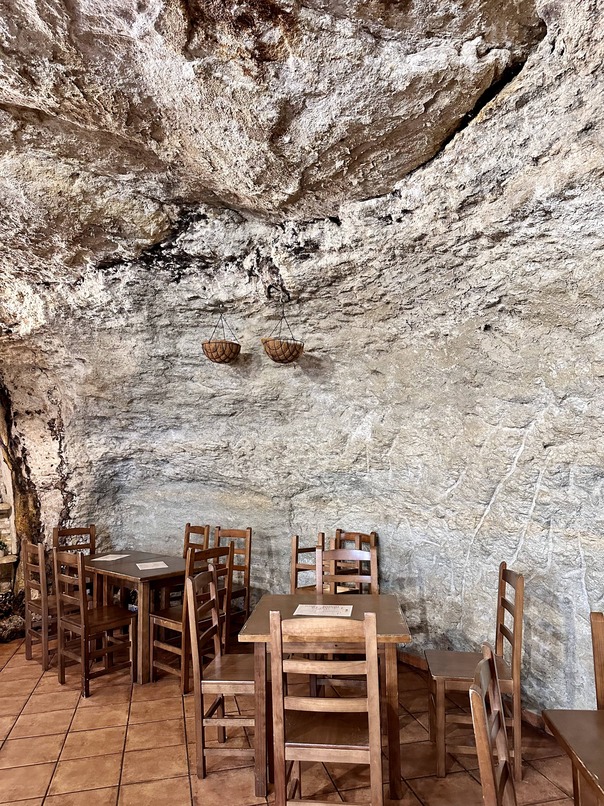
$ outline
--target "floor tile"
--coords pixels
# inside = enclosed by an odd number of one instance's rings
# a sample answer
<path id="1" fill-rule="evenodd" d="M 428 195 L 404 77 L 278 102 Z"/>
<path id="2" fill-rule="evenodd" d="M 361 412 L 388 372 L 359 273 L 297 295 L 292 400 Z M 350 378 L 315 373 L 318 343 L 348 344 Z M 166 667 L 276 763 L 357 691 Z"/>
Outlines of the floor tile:
<path id="1" fill-rule="evenodd" d="M 80 698 L 80 692 L 65 691 L 64 692 L 41 694 L 33 694 L 29 699 L 23 710 L 23 714 L 47 713 L 53 711 L 66 710 L 71 708 L 75 710 Z"/>
<path id="2" fill-rule="evenodd" d="M 524 765 L 522 781 L 515 784 L 518 806 L 528 806 L 528 804 L 536 804 L 547 801 L 564 798 L 567 794 L 535 769 L 528 765 Z"/>
<path id="3" fill-rule="evenodd" d="M 423 806 L 412 791 L 408 786 L 404 785 L 404 791 L 402 799 L 392 800 L 389 797 L 389 789 L 388 784 L 384 784 L 384 806 Z M 356 804 L 366 804 L 371 802 L 371 792 L 369 788 L 346 790 L 339 793 L 345 803 Z M 465 806 L 465 804 L 460 804 L 457 806 Z M 454 806 L 454 804 L 449 805 Z"/>
<path id="4" fill-rule="evenodd" d="M 113 754 L 123 752 L 126 732 L 126 726 L 118 726 L 114 727 L 102 728 L 94 730 L 70 732 L 67 736 L 61 755 L 61 761 L 65 760 Z"/>
<path id="5" fill-rule="evenodd" d="M 188 775 L 188 766 L 185 745 L 141 750 L 125 752 L 124 757 L 122 775 L 122 784 L 135 783 L 179 776 Z"/>
<path id="6" fill-rule="evenodd" d="M 17 717 L 14 715 L 10 716 L 0 717 L 0 742 L 4 740 L 9 733 L 15 722 Z"/>
<path id="7" fill-rule="evenodd" d="M 65 733 L 68 729 L 73 717 L 73 710 L 66 710 L 64 711 L 58 711 L 42 714 L 30 714 L 18 716 L 14 726 L 9 735 L 9 739 L 46 735 L 58 733 Z"/>
<path id="8" fill-rule="evenodd" d="M 0 690 L 2 694 L 2 697 L 23 697 L 32 693 L 36 687 L 37 683 L 35 678 L 26 678 L 26 679 L 6 681 L 2 681 L 0 684 Z"/>
<path id="9" fill-rule="evenodd" d="M 112 787 L 58 795 L 48 796 L 44 802 L 44 806 L 116 806 L 118 795 L 118 787 Z"/>
<path id="10" fill-rule="evenodd" d="M 162 679 L 147 685 L 134 685 L 132 693 L 132 702 L 138 702 L 148 700 L 155 700 L 181 696 L 180 685 L 180 681 L 174 677 Z"/>
<path id="11" fill-rule="evenodd" d="M 25 776 L 23 767 L 5 769 L 0 775 L 0 803 L 11 803 L 21 800 L 43 797 L 46 791 L 55 767 L 54 763 L 29 766 Z"/>
<path id="12" fill-rule="evenodd" d="M 29 694 L 24 695 L 11 696 L 3 697 L 5 696 L 0 697 L 0 717 L 18 715 L 22 710 L 29 698 Z"/>
<path id="13" fill-rule="evenodd" d="M 401 769 L 403 777 L 410 780 L 420 777 L 429 776 L 434 776 L 436 773 L 436 751 L 435 744 L 429 741 L 423 742 L 412 743 L 405 745 L 404 751 L 401 755 Z M 456 772 L 462 770 L 461 765 L 447 753 L 446 760 L 446 769 L 447 773 Z"/>
<path id="14" fill-rule="evenodd" d="M 118 685 L 111 685 L 95 690 L 91 690 L 91 696 L 87 698 L 81 698 L 79 708 L 98 707 L 108 705 L 117 705 L 130 701 L 132 688 L 130 684 L 120 684 Z"/>
<path id="15" fill-rule="evenodd" d="M 115 786 L 119 783 L 121 763 L 122 758 L 121 754 L 113 754 L 73 760 L 59 761 L 51 783 L 49 794 L 53 795 Z"/>
<path id="16" fill-rule="evenodd" d="M 424 726 L 416 717 L 401 709 L 399 716 L 399 720 L 400 730 L 399 729 L 400 741 L 403 744 L 420 742 L 429 740 L 428 730 Z"/>
<path id="17" fill-rule="evenodd" d="M 565 755 L 548 758 L 531 760 L 530 765 L 552 782 L 569 796 L 573 796 L 572 769 L 572 765 L 570 759 Z"/>
<path id="18" fill-rule="evenodd" d="M 185 744 L 184 719 L 178 720 L 168 720 L 160 722 L 129 724 L 126 743 L 126 751 Z"/>
<path id="19" fill-rule="evenodd" d="M 524 723 L 522 726 L 522 739 L 523 759 L 545 758 L 549 757 L 566 755 L 553 736 Z"/>
<path id="20" fill-rule="evenodd" d="M 152 804 L 156 806 L 187 806 L 191 803 L 191 786 L 188 776 L 158 781 L 139 783 L 123 785 L 120 789 L 120 794 L 118 806 L 141 806 L 141 804 Z M 217 802 L 225 804 L 229 801 L 222 800 Z M 206 802 L 206 806 L 210 806 L 210 802 Z"/>
<path id="21" fill-rule="evenodd" d="M 0 769 L 52 762 L 58 759 L 64 740 L 64 734 L 7 740 L 0 751 Z"/>
<path id="22" fill-rule="evenodd" d="M 120 703 L 118 704 L 109 706 L 78 708 L 75 715 L 71 729 L 75 731 L 86 730 L 91 730 L 104 727 L 110 727 L 122 725 L 126 725 L 128 719 L 129 707 L 129 703 Z"/>
<path id="23" fill-rule="evenodd" d="M 12 667 L 5 666 L 0 673 L 0 681 L 3 683 L 12 680 L 25 680 L 34 679 L 39 680 L 42 675 L 42 669 L 40 665 L 32 661 L 31 665 L 20 665 Z"/>
<path id="24" fill-rule="evenodd" d="M 446 775 L 443 779 L 434 776 L 417 778 L 409 781 L 409 785 L 413 791 L 417 795 L 424 806 L 453 806 L 457 804 L 461 806 L 483 806 L 482 790 L 480 784 L 466 771 Z"/>
<path id="25" fill-rule="evenodd" d="M 181 698 L 167 698 L 167 699 L 133 702 L 131 706 L 129 722 L 134 723 L 156 721 L 180 718 L 183 716 L 183 707 Z"/>
<path id="26" fill-rule="evenodd" d="M 213 773 L 204 779 L 198 779 L 194 776 L 190 776 L 193 790 L 193 803 L 197 806 L 205 806 L 211 804 L 227 804 L 231 806 L 254 806 L 267 803 L 265 798 L 255 798 L 254 772 L 252 768 L 239 769 Z"/>

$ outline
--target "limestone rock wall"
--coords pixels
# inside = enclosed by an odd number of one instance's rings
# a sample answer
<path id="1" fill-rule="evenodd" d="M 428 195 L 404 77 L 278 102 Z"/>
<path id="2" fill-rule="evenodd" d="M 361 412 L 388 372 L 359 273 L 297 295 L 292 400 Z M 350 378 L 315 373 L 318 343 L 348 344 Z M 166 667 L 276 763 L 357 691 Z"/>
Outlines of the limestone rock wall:
<path id="1" fill-rule="evenodd" d="M 379 531 L 383 589 L 397 592 L 414 632 L 414 652 L 429 646 L 469 647 L 494 634 L 494 584 L 501 559 L 527 574 L 524 687 L 527 706 L 594 706 L 588 614 L 604 606 L 603 478 L 604 432 L 602 110 L 603 19 L 597 2 L 463 3 L 447 18 L 436 3 L 249 3 L 244 20 L 222 19 L 211 2 L 110 4 L 102 17 L 91 2 L 75 4 L 81 15 L 39 20 L 37 47 L 54 42 L 34 79 L 18 68 L 29 41 L 9 51 L 11 101 L 5 99 L 4 248 L 0 294 L 0 371 L 47 535 L 55 522 L 95 521 L 106 545 L 179 551 L 186 520 L 254 527 L 256 590 L 286 590 L 290 535 L 344 528 Z M 277 322 L 278 305 L 266 295 L 270 283 L 288 289 L 290 323 L 307 348 L 298 365 L 278 366 L 266 359 L 259 341 Z M 215 366 L 202 357 L 201 341 L 211 333 L 221 302 L 244 347 L 232 366 Z M 303 54 L 307 68 L 281 85 L 290 102 L 305 101 L 269 133 L 279 80 Z M 65 56 L 86 65 L 77 81 L 96 81 L 75 97 Z M 412 75 L 409 59 L 424 62 L 420 84 L 400 95 L 396 88 Z M 212 89 L 212 112 L 205 121 L 191 94 Z M 433 113 L 438 136 L 422 143 L 416 128 Z M 129 114 L 105 94 L 129 83 Z M 187 112 L 196 131 L 194 148 L 183 132 Z M 432 80 L 435 103 L 426 104 L 424 90 Z M 444 47 L 443 75 L 433 76 Z M 466 117 L 482 95 L 482 111 Z M 175 78 L 187 74 L 187 92 Z M 334 57 L 345 52 L 348 70 Z"/>

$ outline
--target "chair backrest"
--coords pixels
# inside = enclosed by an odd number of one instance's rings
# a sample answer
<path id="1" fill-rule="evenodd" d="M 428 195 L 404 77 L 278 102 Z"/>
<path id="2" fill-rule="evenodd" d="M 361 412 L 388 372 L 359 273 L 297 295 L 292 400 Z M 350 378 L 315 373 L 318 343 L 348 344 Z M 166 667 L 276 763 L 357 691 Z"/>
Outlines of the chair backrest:
<path id="1" fill-rule="evenodd" d="M 213 570 L 222 622 L 224 622 L 223 641 L 225 647 L 228 639 L 229 629 L 229 605 L 231 597 L 234 557 L 234 547 L 232 543 L 227 545 L 204 549 L 197 549 L 190 547 L 187 556 L 185 575 L 189 578 L 207 570 L 212 566 Z M 186 595 L 183 601 L 183 625 L 186 625 L 188 617 L 188 604 Z"/>
<path id="2" fill-rule="evenodd" d="M 353 592 L 357 590 L 361 590 L 361 586 L 368 586 L 368 592 L 372 594 L 379 594 L 377 550 L 375 546 L 368 551 L 364 551 L 349 549 L 334 549 L 325 551 L 320 548 L 316 548 L 316 590 L 319 594 L 327 589 L 332 593 Z M 368 570 L 362 567 L 363 562 L 369 565 Z M 354 586 L 350 589 L 348 585 Z"/>
<path id="3" fill-rule="evenodd" d="M 191 650 L 193 663 L 196 707 L 201 698 L 197 688 L 202 678 L 203 667 L 202 660 L 204 652 L 211 643 L 216 658 L 222 655 L 221 627 L 220 607 L 219 609 L 215 567 L 210 564 L 207 570 L 186 578 L 185 583 L 185 594 L 187 603 L 188 625 L 191 641 Z"/>
<path id="4" fill-rule="evenodd" d="M 34 603 L 43 610 L 48 611 L 48 585 L 46 567 L 46 558 L 45 547 L 43 543 L 34 544 L 23 538 L 22 543 L 22 549 L 21 556 L 23 567 L 25 604 Z"/>
<path id="5" fill-rule="evenodd" d="M 470 701 L 483 796 L 485 806 L 516 806 L 516 797 L 513 776 L 508 747 L 505 719 L 495 659 L 491 645 L 483 644 L 483 659 L 478 664 L 470 691 Z"/>
<path id="6" fill-rule="evenodd" d="M 192 525 L 188 522 L 185 527 L 185 533 L 183 551 L 183 556 L 186 560 L 189 547 L 197 549 L 208 549 L 210 544 L 210 525 Z"/>
<path id="7" fill-rule="evenodd" d="M 502 657 L 506 656 L 506 641 L 509 646 L 511 674 L 514 681 L 520 681 L 523 622 L 524 592 L 524 576 L 507 568 L 506 562 L 501 562 L 499 570 L 499 578 L 497 608 L 495 653 Z"/>
<path id="8" fill-rule="evenodd" d="M 233 571 L 241 575 L 243 583 L 249 592 L 251 559 L 252 529 L 248 527 L 247 529 L 224 529 L 217 525 L 214 534 L 214 547 L 227 545 L 232 542 L 234 549 L 234 560 Z"/>
<path id="9" fill-rule="evenodd" d="M 282 621 L 280 611 L 270 611 L 270 639 L 275 765 L 275 782 L 283 781 L 282 773 L 287 755 L 286 745 L 288 741 L 286 712 L 308 712 L 318 714 L 313 719 L 340 714 L 358 714 L 360 723 L 368 727 L 368 745 L 366 738 L 355 750 L 355 729 L 347 719 L 341 724 L 347 746 L 345 750 L 351 763 L 370 763 L 372 803 L 381 803 L 382 781 L 377 631 L 375 613 L 366 613 L 363 621 L 341 618 L 293 618 Z M 321 675 L 358 675 L 366 678 L 366 693 L 359 697 L 323 696 L 288 695 L 285 680 L 287 674 Z M 330 732 L 339 729 L 336 719 L 314 747 L 304 742 L 304 752 L 309 760 L 330 760 L 329 750 L 342 746 Z M 333 659 L 333 643 L 343 641 L 365 645 L 364 657 L 352 660 Z"/>
<path id="10" fill-rule="evenodd" d="M 300 547 L 300 540 L 298 534 L 292 537 L 291 565 L 290 576 L 290 593 L 294 594 L 298 592 L 300 588 L 300 574 L 311 572 L 313 579 L 312 585 L 314 586 L 316 554 L 316 548 L 325 549 L 325 535 L 321 531 L 318 535 L 316 545 L 305 547 Z M 302 559 L 305 555 L 310 555 L 310 562 L 303 562 Z"/>
<path id="11" fill-rule="evenodd" d="M 597 710 L 604 709 L 604 613 L 600 612 L 591 612 L 590 616 L 592 637 L 596 692 Z"/>
<path id="12" fill-rule="evenodd" d="M 370 548 L 377 547 L 378 543 L 378 534 L 374 531 L 369 533 L 353 532 L 340 529 L 336 529 L 333 548 L 338 549 L 350 548 L 358 550 L 368 551 Z"/>
<path id="13" fill-rule="evenodd" d="M 90 524 L 89 526 L 76 528 L 63 528 L 55 527 L 53 530 L 53 548 L 57 548 L 67 549 L 71 551 L 82 551 L 91 554 L 96 554 L 96 528 L 94 524 Z"/>
<path id="14" fill-rule="evenodd" d="M 57 610 L 59 622 L 65 617 L 79 612 L 81 625 L 85 628 L 88 623 L 88 604 L 86 592 L 85 557 L 81 552 L 63 551 L 53 548 L 53 555 L 54 575 Z"/>

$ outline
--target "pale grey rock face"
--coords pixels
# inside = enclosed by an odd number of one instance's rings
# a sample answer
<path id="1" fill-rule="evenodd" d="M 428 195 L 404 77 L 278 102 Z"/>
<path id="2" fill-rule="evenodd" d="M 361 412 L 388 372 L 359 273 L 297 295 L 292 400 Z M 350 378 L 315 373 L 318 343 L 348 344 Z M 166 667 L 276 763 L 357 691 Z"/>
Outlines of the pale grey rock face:
<path id="1" fill-rule="evenodd" d="M 604 360 L 601 315 L 603 304 L 602 75 L 604 24 L 598 5 L 581 2 L 499 3 L 426 3 L 249 3 L 245 20 L 219 19 L 214 3 L 124 2 L 50 7 L 42 20 L 25 3 L 12 5 L 2 89 L 4 245 L 0 291 L 0 374 L 11 403 L 13 445 L 35 490 L 46 535 L 57 522 L 96 522 L 105 545 L 179 551 L 186 520 L 255 528 L 255 589 L 286 590 L 291 533 L 313 540 L 317 531 L 340 527 L 379 532 L 383 590 L 397 592 L 414 633 L 413 652 L 429 646 L 475 647 L 494 632 L 496 570 L 501 559 L 526 574 L 524 689 L 526 706 L 594 706 L 588 611 L 604 608 L 604 525 L 602 518 Z M 278 367 L 266 358 L 259 341 L 277 322 L 278 304 L 266 298 L 269 284 L 288 289 L 290 323 L 307 348 L 298 364 Z M 213 365 L 201 353 L 222 301 L 244 347 L 235 365 Z M 443 147 L 492 82 L 527 59 L 525 66 Z"/>

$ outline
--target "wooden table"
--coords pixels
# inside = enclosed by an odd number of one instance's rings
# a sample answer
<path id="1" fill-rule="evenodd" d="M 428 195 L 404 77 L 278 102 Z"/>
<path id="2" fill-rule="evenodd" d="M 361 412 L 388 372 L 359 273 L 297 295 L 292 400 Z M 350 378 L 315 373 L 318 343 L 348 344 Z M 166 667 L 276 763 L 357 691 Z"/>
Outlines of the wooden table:
<path id="1" fill-rule="evenodd" d="M 378 643 L 385 647 L 386 690 L 385 694 L 387 722 L 390 794 L 391 799 L 400 799 L 403 795 L 401 775 L 398 695 L 397 644 L 411 641 L 408 625 L 402 613 L 396 596 L 387 594 L 367 595 L 341 594 L 264 595 L 239 634 L 239 641 L 254 643 L 256 697 L 256 725 L 255 789 L 257 797 L 267 797 L 267 752 L 266 729 L 267 701 L 267 645 L 270 641 L 269 614 L 271 610 L 280 611 L 283 619 L 292 618 L 296 607 L 301 604 L 324 604 L 353 605 L 352 618 L 362 621 L 366 612 L 375 612 L 377 616 L 377 627 Z M 344 642 L 341 650 L 345 652 Z"/>
<path id="2" fill-rule="evenodd" d="M 593 802 L 594 795 L 598 804 L 604 804 L 604 710 L 547 710 L 542 713 L 545 723 L 572 762 L 574 803 L 578 806 L 584 802 L 583 794 L 588 791 L 592 796 L 589 802 Z"/>
<path id="3" fill-rule="evenodd" d="M 163 581 L 177 579 L 184 580 L 185 560 L 181 557 L 168 556 L 155 553 L 127 550 L 121 551 L 117 550 L 106 554 L 94 554 L 86 558 L 85 566 L 87 571 L 92 572 L 98 577 L 119 581 L 120 585 L 137 590 L 138 598 L 138 619 L 137 623 L 138 643 L 137 651 L 138 683 L 147 683 L 150 679 L 150 669 L 149 648 L 150 636 L 149 621 L 152 587 Z M 156 569 L 139 569 L 136 564 L 150 562 L 163 562 L 168 567 Z M 126 555 L 123 559 L 108 561 L 97 561 L 108 554 Z"/>

